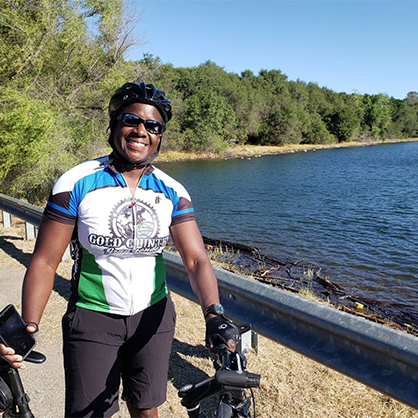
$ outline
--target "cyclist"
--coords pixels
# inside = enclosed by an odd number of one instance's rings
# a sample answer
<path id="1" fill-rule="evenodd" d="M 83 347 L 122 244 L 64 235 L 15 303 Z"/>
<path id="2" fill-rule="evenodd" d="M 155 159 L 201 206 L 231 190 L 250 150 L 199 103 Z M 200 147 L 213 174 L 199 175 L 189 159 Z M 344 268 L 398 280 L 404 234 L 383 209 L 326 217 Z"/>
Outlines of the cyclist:
<path id="1" fill-rule="evenodd" d="M 53 285 L 55 271 L 68 245 L 72 241 L 74 263 L 68 308 L 63 318 L 63 346 L 66 388 L 65 417 L 109 417 L 117 412 L 120 377 L 123 383 L 123 396 L 132 417 L 158 417 L 157 407 L 166 400 L 168 363 L 175 322 L 175 312 L 166 283 L 162 252 L 170 234 L 182 258 L 193 289 L 205 315 L 207 344 L 214 352 L 219 342 L 226 342 L 232 350 L 240 337 L 237 328 L 225 319 L 220 304 L 216 277 L 210 264 L 195 218 L 191 199 L 182 185 L 151 164 L 159 152 L 166 125 L 172 117 L 171 104 L 163 91 L 143 82 L 125 84 L 114 93 L 109 104 L 109 144 L 113 148 L 110 155 L 80 164 L 62 175 L 54 185 L 42 219 L 34 252 L 24 279 L 22 298 L 22 317 L 29 323 L 39 324 Z M 0 345 L 0 354 L 17 368 L 24 367 L 12 349 Z M 32 332 L 35 327 L 31 324 L 27 329 Z"/>

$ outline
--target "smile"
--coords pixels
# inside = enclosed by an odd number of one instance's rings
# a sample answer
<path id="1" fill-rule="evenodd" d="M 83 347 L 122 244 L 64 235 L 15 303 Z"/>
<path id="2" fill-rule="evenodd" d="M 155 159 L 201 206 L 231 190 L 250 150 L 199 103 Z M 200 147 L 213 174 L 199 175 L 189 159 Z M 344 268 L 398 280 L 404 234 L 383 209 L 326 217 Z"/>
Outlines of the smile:
<path id="1" fill-rule="evenodd" d="M 134 138 L 126 138 L 125 142 L 136 147 L 145 147 L 149 145 L 147 144 L 142 142 Z"/>

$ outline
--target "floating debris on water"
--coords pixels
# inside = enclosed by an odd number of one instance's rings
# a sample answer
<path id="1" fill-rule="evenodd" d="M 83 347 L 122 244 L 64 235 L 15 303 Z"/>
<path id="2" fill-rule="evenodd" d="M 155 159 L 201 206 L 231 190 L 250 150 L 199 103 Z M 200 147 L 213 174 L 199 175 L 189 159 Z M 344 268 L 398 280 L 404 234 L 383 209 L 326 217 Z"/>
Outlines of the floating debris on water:
<path id="1" fill-rule="evenodd" d="M 245 275 L 264 283 L 296 293 L 308 290 L 316 297 L 333 305 L 337 308 L 352 314 L 411 333 L 418 336 L 418 311 L 415 307 L 404 304 L 385 302 L 353 294 L 352 290 L 348 291 L 341 285 L 332 281 L 329 276 L 321 267 L 314 265 L 305 265 L 299 260 L 286 260 L 264 254 L 256 247 L 207 237 L 203 237 L 206 247 L 211 258 L 222 264 L 222 268 L 236 273 Z"/>

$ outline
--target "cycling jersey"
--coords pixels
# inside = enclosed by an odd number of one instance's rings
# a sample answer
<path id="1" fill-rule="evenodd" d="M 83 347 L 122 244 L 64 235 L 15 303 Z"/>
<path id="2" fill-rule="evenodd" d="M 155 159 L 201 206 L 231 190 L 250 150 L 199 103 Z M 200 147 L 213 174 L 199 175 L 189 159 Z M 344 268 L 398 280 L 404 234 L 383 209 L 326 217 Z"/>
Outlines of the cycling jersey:
<path id="1" fill-rule="evenodd" d="M 76 236 L 73 242 L 73 252 L 74 263 L 72 275 L 72 291 L 77 301 L 77 306 L 92 310 L 123 315 L 132 315 L 159 301 L 166 296 L 168 292 L 165 280 L 165 269 L 162 253 L 169 237 L 169 229 L 171 225 L 195 219 L 190 197 L 182 185 L 154 166 L 148 166 L 143 173 L 133 198 L 122 174 L 117 172 L 114 167 L 105 163 L 109 157 L 104 157 L 78 165 L 60 177 L 53 188 L 44 213 L 50 219 L 66 224 L 75 225 Z"/>

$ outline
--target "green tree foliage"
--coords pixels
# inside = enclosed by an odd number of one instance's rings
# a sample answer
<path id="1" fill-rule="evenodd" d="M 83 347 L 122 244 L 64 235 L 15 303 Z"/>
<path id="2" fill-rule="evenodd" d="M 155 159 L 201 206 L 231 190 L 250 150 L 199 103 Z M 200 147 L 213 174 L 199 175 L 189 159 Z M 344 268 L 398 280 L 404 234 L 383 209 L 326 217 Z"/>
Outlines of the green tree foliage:
<path id="1" fill-rule="evenodd" d="M 418 92 L 416 91 L 412 91 L 408 93 L 406 98 L 405 100 L 405 104 L 414 106 L 418 104 Z"/>
<path id="2" fill-rule="evenodd" d="M 392 110 L 392 119 L 390 128 L 391 134 L 398 137 L 413 138 L 418 137 L 418 96 L 417 92 L 409 92 L 405 100 L 391 100 Z"/>
<path id="3" fill-rule="evenodd" d="M 185 101 L 185 113 L 183 119 L 182 129 L 184 139 L 183 143 L 185 149 L 190 150 L 201 151 L 205 150 L 214 151 L 222 149 L 227 142 L 232 139 L 231 134 L 237 125 L 235 113 L 224 97 L 217 95 L 214 91 L 196 93 L 190 96 Z"/>
<path id="4" fill-rule="evenodd" d="M 347 105 L 340 105 L 335 107 L 326 115 L 326 120 L 329 132 L 336 138 L 338 142 L 345 142 L 351 140 L 358 131 L 360 123 L 355 108 L 350 107 Z"/>
<path id="5" fill-rule="evenodd" d="M 322 144 L 331 143 L 335 141 L 334 137 L 327 128 L 326 124 L 318 113 L 313 113 L 309 115 L 308 124 L 304 134 L 302 143 L 307 144 Z"/>
<path id="6" fill-rule="evenodd" d="M 97 155 L 97 149 L 105 149 L 107 120 L 104 109 L 112 91 L 121 83 L 138 77 L 138 65 L 123 61 L 123 54 L 134 41 L 129 36 L 129 21 L 123 16 L 123 0 L 0 0 L 0 70 L 1 100 L 5 105 L 1 110 L 0 138 L 6 145 L 1 154 L 0 166 L 4 169 L 0 175 L 0 190 L 21 195 L 20 190 L 25 190 L 25 196 L 31 201 L 41 201 L 46 198 L 51 181 L 76 162 Z M 45 164 L 42 174 L 28 176 L 28 170 L 36 169 L 41 173 L 41 164 L 51 163 L 52 170 Z"/>
<path id="7" fill-rule="evenodd" d="M 0 166 L 1 192 L 13 195 L 20 198 L 25 198 L 33 202 L 40 201 L 39 196 L 47 196 L 55 178 L 62 174 L 64 168 L 68 168 L 75 163 L 74 153 L 68 152 L 72 146 L 70 131 L 66 126 L 62 125 L 60 120 L 47 103 L 11 88 L 5 88 L 0 97 Z"/>
<path id="8" fill-rule="evenodd" d="M 363 124 L 367 131 L 374 137 L 384 139 L 388 132 L 387 131 L 391 121 L 391 111 L 390 100 L 387 95 L 381 94 L 371 96 L 366 94 L 360 103 L 363 115 Z"/>
<path id="9" fill-rule="evenodd" d="M 257 75 L 247 69 L 239 75 L 227 71 L 210 60 L 194 68 L 176 68 L 149 53 L 137 61 L 127 61 L 124 56 L 130 46 L 141 41 L 133 38 L 132 31 L 138 19 L 124 11 L 124 0 L 0 0 L 0 191 L 36 202 L 44 201 L 56 177 L 78 162 L 102 155 L 109 150 L 106 145 L 108 120 L 106 109 L 109 98 L 116 88 L 128 81 L 152 83 L 165 90 L 173 105 L 173 117 L 164 136 L 164 147 L 177 150 L 208 151 L 217 152 L 232 144 L 313 144 L 393 137 L 418 137 L 418 92 L 410 91 L 404 100 L 393 99 L 384 94 L 366 95 L 338 93 L 310 82 L 291 81 L 279 70 L 261 70 Z"/>
<path id="10" fill-rule="evenodd" d="M 282 105 L 271 111 L 261 125 L 259 137 L 260 139 L 260 144 L 265 145 L 270 144 L 274 145 L 295 144 L 300 143 L 306 121 L 302 120 L 301 115 L 301 110 L 297 103 L 297 102 L 290 101 Z"/>

